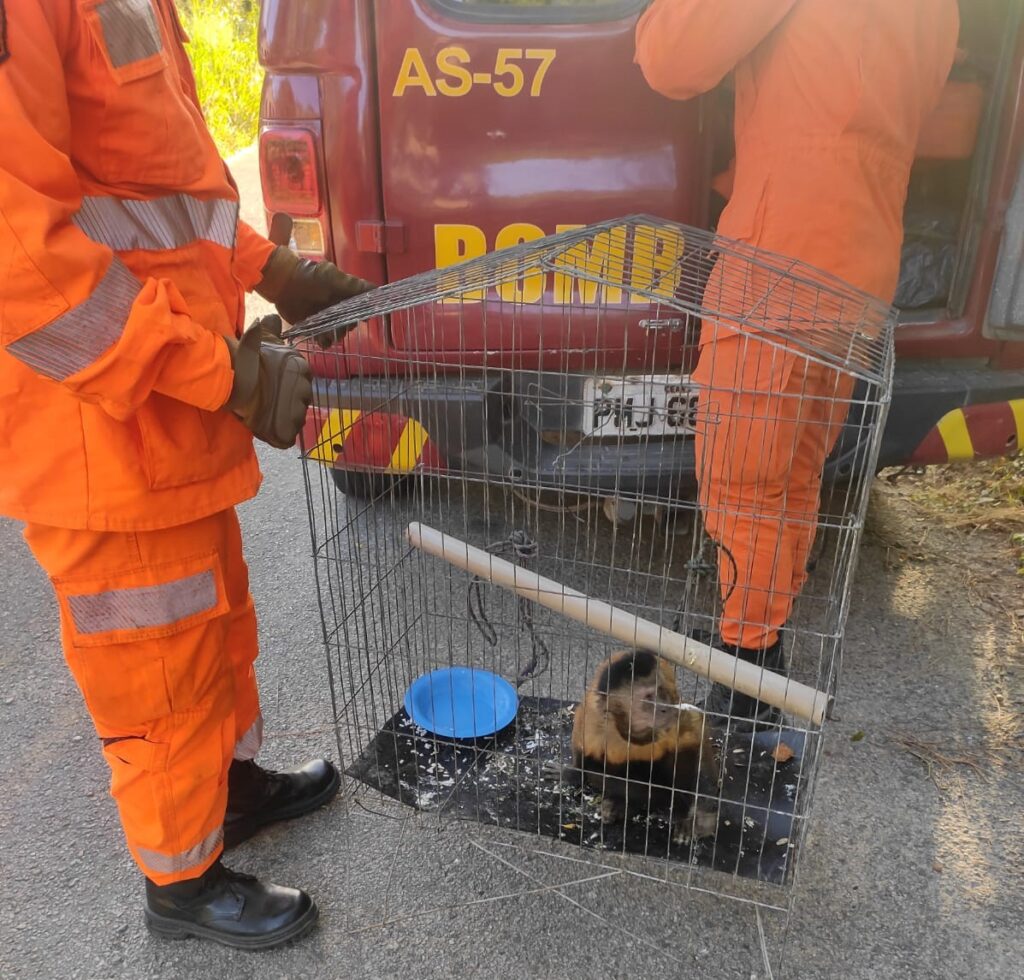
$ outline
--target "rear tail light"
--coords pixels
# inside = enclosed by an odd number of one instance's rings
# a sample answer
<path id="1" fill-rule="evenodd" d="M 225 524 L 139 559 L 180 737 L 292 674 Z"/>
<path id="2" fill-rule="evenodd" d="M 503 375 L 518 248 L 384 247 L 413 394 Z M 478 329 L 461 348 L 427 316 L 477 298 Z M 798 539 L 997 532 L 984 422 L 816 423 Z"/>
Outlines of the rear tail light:
<path id="1" fill-rule="evenodd" d="M 310 131 L 297 128 L 282 128 L 263 131 L 260 140 L 260 162 L 265 206 L 270 213 L 281 211 L 293 215 L 319 216 L 322 209 L 320 185 L 320 171 L 314 135 Z"/>

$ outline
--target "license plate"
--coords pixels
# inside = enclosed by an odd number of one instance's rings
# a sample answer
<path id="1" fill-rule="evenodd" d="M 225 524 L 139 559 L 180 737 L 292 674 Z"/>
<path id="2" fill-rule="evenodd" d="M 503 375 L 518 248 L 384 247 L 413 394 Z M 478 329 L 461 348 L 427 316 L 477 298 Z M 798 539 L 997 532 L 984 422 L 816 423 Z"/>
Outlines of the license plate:
<path id="1" fill-rule="evenodd" d="M 587 379 L 584 388 L 584 412 L 583 427 L 587 435 L 600 437 L 615 436 L 637 436 L 660 437 L 693 433 L 698 390 L 685 375 L 648 375 L 641 376 Z"/>

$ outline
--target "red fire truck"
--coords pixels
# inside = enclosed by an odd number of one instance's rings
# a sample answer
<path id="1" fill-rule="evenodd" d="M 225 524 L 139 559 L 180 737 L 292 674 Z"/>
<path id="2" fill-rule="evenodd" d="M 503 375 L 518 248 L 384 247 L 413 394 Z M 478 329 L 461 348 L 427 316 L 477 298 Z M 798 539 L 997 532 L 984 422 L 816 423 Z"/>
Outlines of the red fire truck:
<path id="1" fill-rule="evenodd" d="M 294 217 L 294 245 L 308 256 L 327 256 L 352 273 L 380 284 L 572 227 L 640 212 L 712 229 L 729 193 L 732 101 L 728 85 L 698 101 L 676 103 L 651 92 L 633 61 L 635 23 L 645 3 L 624 0 L 262 0 L 260 55 L 267 72 L 261 111 L 261 170 L 267 211 Z M 1024 441 L 1024 6 L 1018 0 L 962 0 L 960 52 L 943 97 L 922 136 L 907 203 L 894 396 L 880 464 L 926 464 L 1014 453 Z M 512 351 L 478 329 L 444 331 L 407 321 L 367 323 L 345 338 L 343 354 L 311 355 L 321 392 L 306 437 L 344 490 L 362 493 L 413 472 L 476 470 L 497 465 L 542 486 L 556 456 L 564 487 L 566 466 L 578 470 L 581 487 L 596 492 L 641 487 L 667 469 L 654 437 L 631 441 L 629 413 L 589 434 L 586 421 L 541 419 L 527 389 L 488 387 L 483 369 L 497 359 L 543 375 L 546 355 L 525 302 Z M 684 375 L 694 354 L 690 343 L 664 343 L 620 329 L 615 342 L 594 338 L 606 358 L 595 371 L 626 400 L 633 382 L 622 376 L 623 351 L 640 351 L 653 378 Z M 523 454 L 493 423 L 583 431 L 573 446 Z M 446 384 L 418 389 L 414 411 L 402 394 L 412 361 L 425 358 L 452 369 Z M 692 471 L 692 455 L 681 451 L 670 461 L 675 487 Z M 842 443 L 829 470 L 843 475 Z"/>

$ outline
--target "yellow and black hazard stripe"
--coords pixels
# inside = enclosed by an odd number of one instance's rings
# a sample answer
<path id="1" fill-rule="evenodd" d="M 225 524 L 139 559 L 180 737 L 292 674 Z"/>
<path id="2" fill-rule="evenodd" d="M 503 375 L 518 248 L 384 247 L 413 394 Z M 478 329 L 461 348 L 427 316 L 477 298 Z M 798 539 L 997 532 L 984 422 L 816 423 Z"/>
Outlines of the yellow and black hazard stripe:
<path id="1" fill-rule="evenodd" d="M 328 412 L 325 420 L 319 417 L 321 413 L 314 409 L 312 413 L 316 427 L 314 439 L 307 439 L 307 445 L 312 444 L 307 454 L 310 459 L 329 464 L 333 464 L 356 422 L 362 414 L 359 410 L 345 409 L 335 409 Z"/>
<path id="2" fill-rule="evenodd" d="M 1024 398 L 1003 402 L 978 404 L 954 409 L 942 417 L 919 445 L 910 459 L 911 463 L 927 465 L 939 463 L 965 461 L 1011 455 L 1024 447 Z"/>
<path id="3" fill-rule="evenodd" d="M 346 464 L 352 466 L 367 467 L 394 475 L 413 473 L 423 462 L 430 462 L 436 454 L 429 453 L 429 433 L 418 420 L 390 414 L 339 408 L 322 414 L 315 424 L 314 438 L 310 440 L 309 458 L 330 465 Z"/>

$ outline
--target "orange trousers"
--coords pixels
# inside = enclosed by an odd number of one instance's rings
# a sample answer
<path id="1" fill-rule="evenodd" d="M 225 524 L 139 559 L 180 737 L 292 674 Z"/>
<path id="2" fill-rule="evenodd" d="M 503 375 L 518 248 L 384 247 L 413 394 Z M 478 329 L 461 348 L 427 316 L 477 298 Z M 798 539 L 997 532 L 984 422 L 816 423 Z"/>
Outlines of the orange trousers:
<path id="1" fill-rule="evenodd" d="M 92 532 L 29 524 L 24 532 L 28 544 L 52 582 L 59 601 L 64 653 L 91 715 L 112 773 L 111 792 L 117 803 L 130 851 L 145 875 L 159 885 L 199 876 L 219 857 L 222 847 L 228 769 L 233 758 L 252 759 L 261 745 L 262 725 L 253 664 L 258 652 L 256 622 L 237 518 L 233 509 L 179 527 L 143 532 Z"/>
<path id="2" fill-rule="evenodd" d="M 823 466 L 840 433 L 848 411 L 852 382 L 831 369 L 810 362 L 794 350 L 777 348 L 754 337 L 726 334 L 703 345 L 694 380 L 702 387 L 695 442 L 700 503 L 707 532 L 719 547 L 719 584 L 724 605 L 720 633 L 725 643 L 760 650 L 774 643 L 807 579 L 807 562 L 817 529 Z"/>

